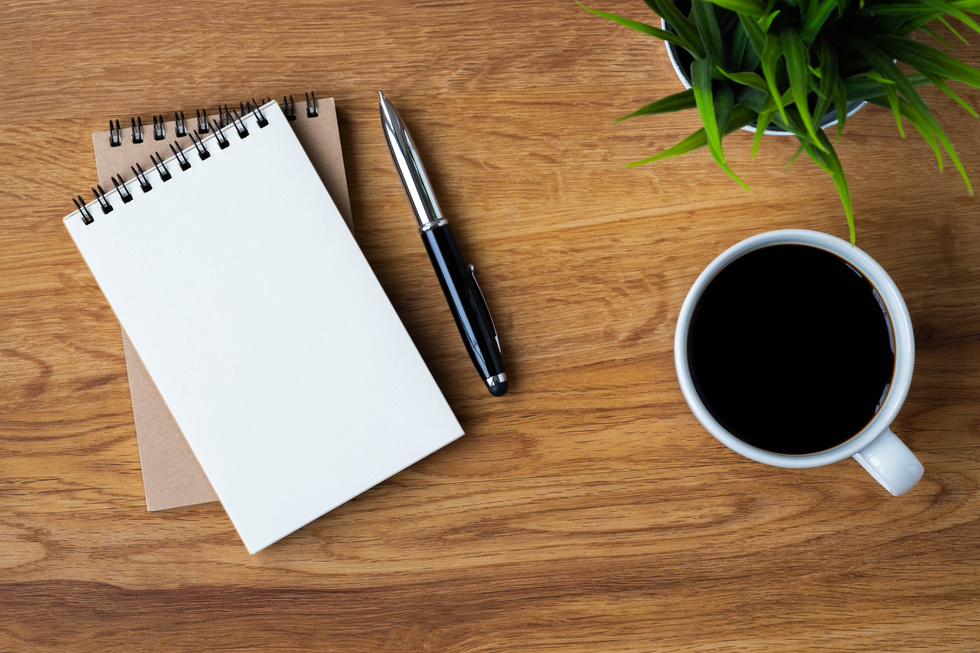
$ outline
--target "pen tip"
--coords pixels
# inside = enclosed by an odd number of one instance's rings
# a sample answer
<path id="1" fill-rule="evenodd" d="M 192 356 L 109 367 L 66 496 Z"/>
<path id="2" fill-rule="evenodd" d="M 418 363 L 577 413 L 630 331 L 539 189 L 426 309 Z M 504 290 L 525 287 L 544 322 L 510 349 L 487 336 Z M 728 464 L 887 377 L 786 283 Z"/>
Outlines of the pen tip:
<path id="1" fill-rule="evenodd" d="M 508 385 L 507 381 L 501 381 L 489 387 L 489 391 L 493 396 L 498 397 L 502 396 L 506 393 L 508 389 Z"/>
<path id="2" fill-rule="evenodd" d="M 383 101 L 386 99 L 382 91 L 379 90 L 379 98 L 382 102 Z"/>

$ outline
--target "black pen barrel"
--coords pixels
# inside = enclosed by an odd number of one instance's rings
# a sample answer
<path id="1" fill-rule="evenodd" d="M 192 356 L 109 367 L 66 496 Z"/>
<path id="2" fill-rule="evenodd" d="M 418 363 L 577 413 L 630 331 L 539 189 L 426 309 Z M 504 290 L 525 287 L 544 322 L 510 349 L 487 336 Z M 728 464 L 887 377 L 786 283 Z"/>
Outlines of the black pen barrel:
<path id="1" fill-rule="evenodd" d="M 475 367 L 490 388 L 492 394 L 503 394 L 506 390 L 506 380 L 495 389 L 493 380 L 504 374 L 503 360 L 493 322 L 481 291 L 476 281 L 472 267 L 465 265 L 449 224 L 443 224 L 420 232 L 455 321 Z"/>

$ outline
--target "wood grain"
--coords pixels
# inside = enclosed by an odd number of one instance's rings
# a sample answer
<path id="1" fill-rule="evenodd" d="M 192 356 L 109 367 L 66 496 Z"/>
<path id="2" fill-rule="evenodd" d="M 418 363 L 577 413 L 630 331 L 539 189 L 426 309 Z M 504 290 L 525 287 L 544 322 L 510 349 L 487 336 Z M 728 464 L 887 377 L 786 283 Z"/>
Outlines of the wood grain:
<path id="1" fill-rule="evenodd" d="M 0 539 L 0 651 L 563 651 L 976 651 L 980 640 L 980 307 L 980 207 L 953 170 L 942 171 L 917 135 L 902 141 L 888 112 L 868 107 L 852 119 L 839 149 L 854 195 L 859 245 L 885 266 L 905 295 L 916 331 L 917 367 L 908 400 L 893 428 L 925 463 L 925 478 L 907 496 L 891 498 L 852 460 L 812 470 L 784 470 L 753 464 L 717 444 L 686 409 L 673 373 L 672 336 L 680 301 L 701 269 L 724 248 L 756 232 L 785 227 L 813 228 L 846 238 L 846 225 L 830 180 L 805 159 L 783 169 L 796 147 L 786 140 L 768 139 L 754 161 L 745 132 L 725 140 L 732 166 L 754 190 L 747 194 L 717 169 L 706 152 L 633 170 L 622 167 L 678 140 L 698 126 L 692 113 L 613 124 L 612 119 L 680 87 L 658 43 L 590 15 L 571 2 L 379 2 L 6 2 L 0 9 Z M 60 222 L 75 195 L 95 181 L 90 135 L 106 122 L 307 90 L 336 97 L 359 241 L 468 435 L 256 556 L 248 556 L 219 505 L 146 513 L 118 324 Z M 377 89 L 383 89 L 412 127 L 462 248 L 473 259 L 501 334 L 512 380 L 510 395 L 494 400 L 477 382 L 436 285 L 416 282 L 432 275 L 378 125 Z M 936 93 L 927 93 L 974 179 L 980 184 L 980 124 Z M 603 9 L 649 20 L 640 0 L 607 0 Z M 958 47 L 962 59 L 980 66 L 980 47 Z M 963 90 L 966 101 L 980 106 L 980 93 Z"/>

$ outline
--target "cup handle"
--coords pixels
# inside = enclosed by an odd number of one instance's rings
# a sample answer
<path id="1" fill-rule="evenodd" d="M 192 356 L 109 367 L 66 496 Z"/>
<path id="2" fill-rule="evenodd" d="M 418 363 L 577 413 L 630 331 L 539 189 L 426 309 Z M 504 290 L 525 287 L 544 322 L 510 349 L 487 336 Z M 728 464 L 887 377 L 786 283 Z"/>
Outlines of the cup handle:
<path id="1" fill-rule="evenodd" d="M 921 463 L 902 441 L 887 428 L 882 434 L 861 451 L 853 456 L 872 477 L 894 496 L 902 495 L 914 486 L 923 475 L 923 467 Z"/>

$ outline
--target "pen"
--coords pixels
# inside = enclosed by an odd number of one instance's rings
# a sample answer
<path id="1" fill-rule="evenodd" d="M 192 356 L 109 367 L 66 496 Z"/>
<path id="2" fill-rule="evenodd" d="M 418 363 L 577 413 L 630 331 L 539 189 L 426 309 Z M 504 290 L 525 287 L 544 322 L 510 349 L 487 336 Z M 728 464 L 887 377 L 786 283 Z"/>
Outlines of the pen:
<path id="1" fill-rule="evenodd" d="M 450 226 L 442 213 L 409 132 L 395 109 L 383 94 L 379 91 L 381 121 L 388 146 L 419 225 L 418 229 L 465 345 L 476 368 L 492 395 L 501 396 L 507 392 L 508 384 L 497 334 L 483 295 L 476 280 L 473 266 L 464 263 Z"/>

